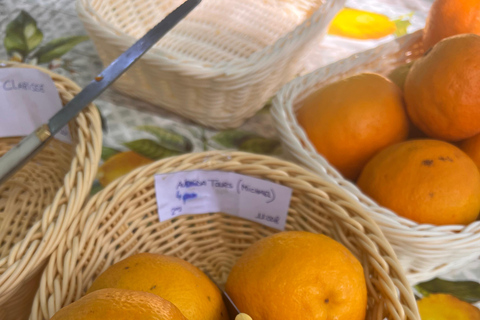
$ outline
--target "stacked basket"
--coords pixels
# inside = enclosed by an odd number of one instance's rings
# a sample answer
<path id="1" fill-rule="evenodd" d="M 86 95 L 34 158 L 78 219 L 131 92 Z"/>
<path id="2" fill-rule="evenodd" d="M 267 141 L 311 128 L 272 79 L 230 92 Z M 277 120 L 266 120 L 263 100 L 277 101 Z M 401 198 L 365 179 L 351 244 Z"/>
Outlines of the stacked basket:
<path id="1" fill-rule="evenodd" d="M 274 98 L 272 112 L 280 136 L 286 151 L 299 163 L 340 186 L 367 208 L 372 217 L 376 221 L 395 250 L 407 274 L 408 279 L 413 284 L 426 280 L 461 267 L 480 256 L 480 220 L 464 227 L 460 225 L 437 226 L 416 223 L 408 219 L 403 218 L 391 211 L 378 205 L 371 199 L 365 195 L 353 184 L 342 177 L 316 150 L 296 120 L 295 111 L 303 99 L 319 88 L 327 84 L 360 72 L 373 72 L 386 74 L 397 66 L 419 57 L 423 54 L 422 39 L 422 30 L 401 38 L 371 50 L 357 54 L 348 58 L 317 70 L 310 74 L 296 79 L 282 88 Z"/>
<path id="2" fill-rule="evenodd" d="M 96 171 L 101 152 L 101 121 L 97 110 L 92 104 L 70 124 L 73 145 L 54 140 L 24 167 L 0 187 L 0 319 L 27 319 L 30 312 L 31 303 L 38 286 L 40 275 L 50 254 L 65 236 L 65 232 L 89 193 Z M 69 102 L 80 89 L 75 83 L 47 70 L 28 65 L 6 62 L 0 64 L 1 68 L 12 67 L 36 68 L 48 74 L 53 80 L 63 103 Z M 0 138 L 0 157 L 22 139 L 18 138 Z"/>
<path id="3" fill-rule="evenodd" d="M 298 74 L 303 65 L 302 59 L 324 34 L 330 21 L 346 0 L 229 0 L 203 0 L 198 7 L 173 29 L 133 67 L 113 85 L 121 92 L 142 99 L 204 125 L 220 129 L 239 127 L 245 120 L 254 115 L 279 88 Z M 99 55 L 106 66 L 159 21 L 184 1 L 180 0 L 109 0 L 105 1 L 77 0 L 78 14 L 95 45 Z"/>
<path id="4" fill-rule="evenodd" d="M 48 319 L 61 308 L 80 298 L 98 275 L 111 265 L 126 257 L 139 252 L 150 252 L 171 255 L 187 260 L 210 274 L 219 283 L 224 284 L 230 270 L 243 251 L 256 241 L 278 231 L 251 221 L 221 213 L 180 216 L 168 221 L 159 222 L 154 184 L 154 174 L 194 170 L 218 170 L 246 175 L 278 183 L 293 190 L 285 230 L 302 230 L 325 234 L 344 244 L 359 260 L 364 268 L 368 291 L 368 302 L 367 319 L 402 319 L 419 320 L 416 302 L 393 250 L 367 212 L 354 202 L 337 186 L 291 163 L 264 156 L 238 152 L 228 153 L 216 151 L 180 156 L 162 160 L 138 169 L 115 181 L 92 198 L 74 220 L 65 238 L 52 255 L 42 276 L 39 290 L 35 296 L 31 319 Z"/>

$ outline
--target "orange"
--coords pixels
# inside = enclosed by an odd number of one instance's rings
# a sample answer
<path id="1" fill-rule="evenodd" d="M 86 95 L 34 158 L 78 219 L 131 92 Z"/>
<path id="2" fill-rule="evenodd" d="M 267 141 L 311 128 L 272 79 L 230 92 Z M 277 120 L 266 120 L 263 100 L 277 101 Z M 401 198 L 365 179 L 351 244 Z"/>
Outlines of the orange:
<path id="1" fill-rule="evenodd" d="M 480 81 L 480 36 L 471 34 L 451 37 L 441 41 L 425 56 L 416 61 L 409 72 L 405 84 L 405 96 L 408 114 L 413 123 L 430 137 L 448 141 L 456 141 L 468 138 L 480 132 L 480 91 L 477 86 Z"/>
<path id="2" fill-rule="evenodd" d="M 460 143 L 460 147 L 475 163 L 480 170 L 480 134 L 477 135 L 471 138 L 465 140 Z"/>
<path id="3" fill-rule="evenodd" d="M 89 294 L 85 296 L 55 313 L 51 320 L 106 320 L 110 319 L 121 320 L 187 320 L 177 308 L 173 304 L 166 300 L 151 293 L 121 289 L 102 289 Z"/>
<path id="4" fill-rule="evenodd" d="M 106 288 L 119 288 L 149 292 L 157 295 L 173 303 L 188 320 L 228 320 L 228 314 L 219 289 L 202 271 L 188 262 L 178 258 L 169 256 L 147 253 L 141 253 L 129 257 L 111 266 L 95 279 L 88 292 Z"/>
<path id="5" fill-rule="evenodd" d="M 362 73 L 325 86 L 307 98 L 298 112 L 297 117 L 299 123 L 303 128 L 318 152 L 322 155 L 347 178 L 352 180 L 356 179 L 366 162 L 375 154 L 382 149 L 392 144 L 405 140 L 408 133 L 408 120 L 404 108 L 402 94 L 399 88 L 388 79 L 380 75 L 372 73 Z"/>
<path id="6" fill-rule="evenodd" d="M 358 181 L 358 186 L 381 205 L 391 209 L 399 215 L 420 223 L 425 223 L 437 225 L 466 224 L 473 222 L 478 216 L 480 209 L 480 173 L 471 159 L 460 149 L 446 142 L 434 140 L 409 140 L 389 147 L 377 154 L 365 167 Z"/>
<path id="7" fill-rule="evenodd" d="M 360 263 L 347 248 L 327 236 L 323 235 L 300 231 L 292 231 L 278 233 L 258 241 L 245 251 L 233 267 L 226 282 L 226 290 L 241 312 L 245 312 L 255 320 L 296 320 L 303 319 L 314 320 L 327 319 L 364 320 L 367 306 L 367 292 L 363 269 Z"/>
<path id="8" fill-rule="evenodd" d="M 411 61 L 411 62 L 400 65 L 390 72 L 387 77 L 393 82 L 403 91 L 404 89 L 404 84 L 409 71 L 410 71 L 412 65 L 413 65 L 414 61 Z"/>
<path id="9" fill-rule="evenodd" d="M 470 138 L 461 142 L 460 145 L 460 149 L 461 149 L 474 161 L 477 166 L 479 170 L 480 168 L 480 134 L 477 134 L 477 135 Z"/>
<path id="10" fill-rule="evenodd" d="M 442 39 L 459 34 L 470 33 L 480 34 L 480 2 L 477 0 L 436 0 L 431 6 L 424 30 L 424 37 L 423 41 L 424 49 L 427 50 L 432 47 Z"/>
<path id="11" fill-rule="evenodd" d="M 361 40 L 372 39 L 378 39 L 393 34 L 396 30 L 396 24 L 386 16 L 381 14 L 350 8 L 343 8 L 333 19 L 329 27 L 328 34 Z"/>
<path id="12" fill-rule="evenodd" d="M 448 294 L 432 294 L 423 298 L 417 302 L 420 315 L 422 320 L 480 320 L 480 310 L 468 303 L 460 300 Z"/>
<path id="13" fill-rule="evenodd" d="M 141 155 L 133 151 L 127 151 L 116 154 L 109 158 L 100 166 L 98 170 L 97 177 L 101 185 L 105 187 L 106 186 L 113 181 L 118 178 L 141 166 L 152 163 L 152 160 Z"/>

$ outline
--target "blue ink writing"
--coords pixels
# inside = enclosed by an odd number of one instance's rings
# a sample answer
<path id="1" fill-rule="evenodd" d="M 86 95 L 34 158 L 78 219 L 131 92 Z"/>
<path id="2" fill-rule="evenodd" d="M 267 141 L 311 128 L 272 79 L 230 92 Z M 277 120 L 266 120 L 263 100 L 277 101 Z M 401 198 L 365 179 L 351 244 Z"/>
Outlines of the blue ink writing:
<path id="1" fill-rule="evenodd" d="M 256 194 L 262 195 L 267 198 L 273 198 L 270 192 L 271 191 L 258 189 L 245 184 L 242 184 L 241 186 L 241 190 L 244 191 Z"/>
<path id="2" fill-rule="evenodd" d="M 184 182 L 180 181 L 177 186 L 177 189 L 181 188 L 185 188 L 196 187 L 206 186 L 206 181 L 192 180 L 185 180 Z"/>
<path id="3" fill-rule="evenodd" d="M 233 189 L 233 187 L 232 183 L 228 182 L 222 182 L 218 180 L 207 180 L 211 182 L 211 186 L 216 188 L 220 188 Z"/>
<path id="4" fill-rule="evenodd" d="M 175 207 L 171 209 L 171 215 L 174 216 L 178 213 L 176 212 L 180 213 L 182 212 L 182 208 L 180 207 Z"/>
<path id="5" fill-rule="evenodd" d="M 197 198 L 197 194 L 195 193 L 185 193 L 182 198 L 184 203 L 185 204 L 188 200 Z"/>
<path id="6" fill-rule="evenodd" d="M 40 93 L 44 93 L 44 85 L 42 84 L 34 83 L 25 81 L 21 81 L 17 83 L 16 84 L 15 80 L 11 79 L 12 80 L 8 80 L 4 81 L 3 86 L 2 85 L 4 91 L 20 90 L 36 92 Z"/>
<path id="7" fill-rule="evenodd" d="M 270 222 L 272 222 L 276 224 L 279 224 L 279 217 L 277 216 L 273 216 L 267 215 L 263 213 L 258 213 L 256 217 L 255 218 L 259 220 L 264 220 Z"/>

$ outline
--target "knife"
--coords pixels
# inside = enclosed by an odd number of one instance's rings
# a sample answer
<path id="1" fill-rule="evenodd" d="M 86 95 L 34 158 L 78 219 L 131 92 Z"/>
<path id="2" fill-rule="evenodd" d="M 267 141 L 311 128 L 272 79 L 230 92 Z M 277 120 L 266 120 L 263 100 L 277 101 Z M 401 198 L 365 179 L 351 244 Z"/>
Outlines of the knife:
<path id="1" fill-rule="evenodd" d="M 73 119 L 76 115 L 96 98 L 115 81 L 168 32 L 197 6 L 202 0 L 187 0 L 167 16 L 122 54 L 105 69 L 46 123 L 27 136 L 0 158 L 0 184 L 5 181 L 18 170 L 22 167 L 37 153 L 44 147 L 49 140 Z"/>
<path id="2" fill-rule="evenodd" d="M 227 293 L 218 284 L 211 276 L 208 272 L 204 272 L 210 279 L 218 288 L 221 292 L 222 296 L 222 298 L 227 309 L 229 315 L 229 319 L 236 320 L 253 320 L 250 316 L 244 313 L 241 313 L 233 301 Z"/>

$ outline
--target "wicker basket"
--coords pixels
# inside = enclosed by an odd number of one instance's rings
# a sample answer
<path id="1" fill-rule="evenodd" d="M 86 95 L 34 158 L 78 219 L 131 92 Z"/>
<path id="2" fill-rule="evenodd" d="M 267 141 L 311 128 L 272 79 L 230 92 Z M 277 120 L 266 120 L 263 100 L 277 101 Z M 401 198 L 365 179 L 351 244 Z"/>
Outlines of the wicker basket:
<path id="1" fill-rule="evenodd" d="M 173 220 L 159 222 L 154 187 L 154 174 L 198 169 L 228 171 L 272 181 L 294 189 L 285 230 L 303 230 L 326 234 L 343 243 L 361 262 L 365 271 L 369 294 L 367 319 L 419 319 L 415 300 L 410 287 L 396 258 L 393 250 L 366 211 L 350 200 L 340 188 L 291 163 L 264 156 L 238 152 L 228 153 L 214 151 L 184 155 L 162 160 L 136 170 L 111 184 L 91 199 L 72 223 L 67 237 L 52 256 L 42 276 L 39 290 L 35 296 L 31 319 L 48 319 L 57 311 L 80 297 L 98 275 L 115 262 L 138 252 L 151 252 L 172 255 L 185 259 L 211 274 L 218 282 L 224 284 L 231 268 L 242 252 L 258 239 L 273 234 L 275 230 L 247 220 L 221 213 L 181 216 Z"/>
<path id="2" fill-rule="evenodd" d="M 329 179 L 339 185 L 360 201 L 369 211 L 395 250 L 398 257 L 407 274 L 409 281 L 413 284 L 423 281 L 459 268 L 480 256 L 480 222 L 475 222 L 467 226 L 456 225 L 438 226 L 419 224 L 404 218 L 385 208 L 378 206 L 375 202 L 365 195 L 353 184 L 345 179 L 321 156 L 317 152 L 296 120 L 295 109 L 300 101 L 308 95 L 322 86 L 350 75 L 361 72 L 368 71 L 386 74 L 395 67 L 423 54 L 422 43 L 422 30 L 413 34 L 403 37 L 374 49 L 360 53 L 346 59 L 320 69 L 308 75 L 296 79 L 282 88 L 274 98 L 272 112 L 277 128 L 285 149 L 298 163 Z"/>
<path id="3" fill-rule="evenodd" d="M 120 79 L 113 85 L 121 92 L 146 101 L 206 126 L 222 129 L 237 127 L 263 107 L 264 103 L 285 83 L 289 81 L 299 72 L 303 65 L 301 60 L 325 32 L 330 21 L 346 0 L 229 0 L 204 0 L 199 6 L 170 32 Z M 184 1 L 182 0 L 77 0 L 77 11 L 104 64 L 108 64 L 129 47 L 138 38 L 168 13 Z"/>
<path id="4" fill-rule="evenodd" d="M 92 105 L 70 123 L 73 145 L 54 140 L 30 162 L 0 187 L 0 319 L 27 319 L 33 298 L 38 287 L 39 277 L 48 257 L 64 237 L 67 229 L 89 193 L 91 185 L 94 179 L 101 151 L 101 121 L 97 109 Z M 63 103 L 68 102 L 80 89 L 75 83 L 47 70 L 29 65 L 3 62 L 0 67 L 25 67 L 38 69 L 48 74 L 53 80 Z M 19 142 L 22 138 L 1 138 L 0 143 L 0 157 Z"/>

